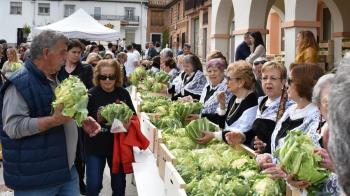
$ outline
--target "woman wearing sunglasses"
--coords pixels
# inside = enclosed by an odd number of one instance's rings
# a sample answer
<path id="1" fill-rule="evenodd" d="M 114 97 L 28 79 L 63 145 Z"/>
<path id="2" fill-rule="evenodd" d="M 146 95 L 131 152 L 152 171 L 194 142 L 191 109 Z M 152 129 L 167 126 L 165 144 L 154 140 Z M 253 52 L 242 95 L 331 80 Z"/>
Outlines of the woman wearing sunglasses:
<path id="1" fill-rule="evenodd" d="M 241 60 L 233 63 L 229 65 L 226 78 L 227 82 L 227 90 L 234 95 L 227 104 L 225 97 L 225 92 L 219 92 L 217 98 L 219 103 L 219 107 L 217 109 L 217 113 L 222 116 L 224 116 L 225 122 L 225 127 L 223 131 L 215 132 L 205 132 L 203 137 L 198 140 L 198 144 L 203 144 L 207 143 L 213 139 L 214 137 L 220 140 L 224 140 L 227 144 L 227 139 L 226 135 L 233 131 L 234 133 L 241 132 L 245 132 L 250 130 L 256 115 L 258 99 L 254 91 L 255 79 L 251 66 L 246 62 Z"/>
<path id="2" fill-rule="evenodd" d="M 95 87 L 89 90 L 89 99 L 88 108 L 89 114 L 96 119 L 102 128 L 101 133 L 100 133 L 94 137 L 85 137 L 86 151 L 86 162 L 87 170 L 86 168 L 87 184 L 87 195 L 92 196 L 97 196 L 102 188 L 102 181 L 104 168 L 107 160 L 111 173 L 111 187 L 114 195 L 125 195 L 125 172 L 122 170 L 116 174 L 112 173 L 112 165 L 113 143 L 114 135 L 110 131 L 110 126 L 106 125 L 106 121 L 99 115 L 99 111 L 100 107 L 113 103 L 123 102 L 130 107 L 129 108 L 135 112 L 130 95 L 129 95 L 128 91 L 121 87 L 123 80 L 118 62 L 113 60 L 100 60 L 95 69 L 93 80 Z"/>
<path id="3" fill-rule="evenodd" d="M 287 109 L 281 118 L 277 123 L 271 137 L 271 154 L 264 154 L 258 155 L 258 161 L 260 165 L 264 170 L 265 173 L 271 174 L 271 178 L 286 178 L 289 185 L 301 189 L 307 188 L 310 184 L 305 181 L 296 181 L 291 175 L 287 174 L 279 167 L 276 164 L 277 159 L 271 155 L 284 144 L 284 139 L 289 131 L 296 129 L 303 131 L 308 134 L 316 145 L 319 146 L 319 142 L 320 136 L 317 132 L 320 121 L 320 113 L 316 105 L 311 102 L 313 88 L 317 81 L 323 74 L 323 70 L 318 65 L 312 64 L 292 64 L 290 74 L 288 80 L 288 97 L 296 103 Z"/>

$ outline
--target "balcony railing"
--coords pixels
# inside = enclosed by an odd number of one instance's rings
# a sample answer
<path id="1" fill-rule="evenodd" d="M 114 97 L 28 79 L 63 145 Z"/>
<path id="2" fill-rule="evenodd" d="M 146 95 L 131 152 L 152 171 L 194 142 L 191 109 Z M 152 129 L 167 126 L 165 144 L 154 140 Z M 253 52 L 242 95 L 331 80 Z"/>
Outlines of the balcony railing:
<path id="1" fill-rule="evenodd" d="M 122 21 L 135 22 L 139 22 L 139 16 L 133 16 L 117 15 L 90 15 L 93 17 L 97 20 L 117 20 Z"/>
<path id="2" fill-rule="evenodd" d="M 185 0 L 185 10 L 195 9 L 195 8 L 199 7 L 204 4 L 207 0 Z"/>
<path id="3" fill-rule="evenodd" d="M 174 0 L 149 0 L 149 6 L 159 7 L 163 7 L 167 5 Z"/>

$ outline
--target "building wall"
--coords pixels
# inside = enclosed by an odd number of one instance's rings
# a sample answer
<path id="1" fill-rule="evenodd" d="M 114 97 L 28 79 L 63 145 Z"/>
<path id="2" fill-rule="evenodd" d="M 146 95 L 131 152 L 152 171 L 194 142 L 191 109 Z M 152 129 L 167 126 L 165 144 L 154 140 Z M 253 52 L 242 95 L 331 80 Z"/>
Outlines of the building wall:
<path id="1" fill-rule="evenodd" d="M 186 15 L 188 16 L 189 25 L 188 29 L 189 33 L 189 41 L 188 41 L 192 46 L 192 51 L 202 59 L 206 59 L 211 50 L 211 44 L 210 40 L 211 30 L 211 1 L 206 1 L 201 5 L 199 6 L 186 11 Z M 207 13 L 208 15 L 207 20 L 208 21 L 204 23 L 204 14 Z M 199 23 L 198 27 L 197 28 L 196 23 L 197 19 Z"/>
<path id="2" fill-rule="evenodd" d="M 162 34 L 164 30 L 165 13 L 163 8 L 154 8 L 150 7 L 148 10 L 148 17 L 147 32 L 146 39 L 148 42 L 151 41 L 151 35 L 155 33 L 158 34 Z M 156 24 L 152 24 L 152 22 L 154 23 Z M 159 24 L 160 23 L 162 24 Z"/>
<path id="3" fill-rule="evenodd" d="M 176 51 L 183 47 L 183 43 L 186 43 L 188 40 L 188 18 L 185 14 L 184 5 L 184 0 L 180 0 L 173 3 L 167 10 L 168 15 L 167 24 L 169 24 L 168 28 L 170 37 L 170 45 L 173 50 Z M 185 33 L 185 39 L 184 41 L 181 34 Z"/>
<path id="4" fill-rule="evenodd" d="M 10 43 L 17 43 L 17 28 L 22 28 L 25 23 L 32 27 L 37 26 L 41 26 L 53 23 L 64 18 L 64 5 L 75 5 L 75 10 L 82 8 L 88 13 L 92 15 L 94 14 L 94 7 L 101 7 L 101 15 L 112 15 L 125 16 L 125 7 L 131 7 L 135 8 L 134 15 L 139 17 L 138 27 L 132 27 L 135 31 L 135 43 L 145 43 L 147 24 L 147 8 L 144 4 L 141 10 L 141 5 L 140 1 L 133 1 L 124 2 L 98 1 L 100 2 L 92 1 L 43 1 L 45 0 L 37 1 L 22 1 L 22 15 L 10 15 L 10 2 L 16 0 L 2 0 L 0 3 L 0 22 L 4 28 L 0 32 L 0 38 L 5 39 Z M 38 3 L 50 3 L 50 16 L 42 16 L 38 15 Z M 125 30 L 129 26 L 120 26 L 119 21 L 115 21 L 108 20 L 106 21 L 99 21 L 103 24 L 110 23 L 114 25 L 116 30 L 120 30 L 123 38 L 125 35 Z"/>

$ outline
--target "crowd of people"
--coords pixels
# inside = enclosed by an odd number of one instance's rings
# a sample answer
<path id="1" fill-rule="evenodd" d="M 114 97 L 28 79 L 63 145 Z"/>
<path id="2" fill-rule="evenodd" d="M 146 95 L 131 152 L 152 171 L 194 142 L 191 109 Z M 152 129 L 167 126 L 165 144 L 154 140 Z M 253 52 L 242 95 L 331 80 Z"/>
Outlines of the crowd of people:
<path id="1" fill-rule="evenodd" d="M 220 51 L 212 51 L 204 62 L 197 55 L 192 53 L 190 44 L 185 44 L 182 50 L 176 54 L 169 48 L 160 49 L 152 43 L 146 43 L 146 51 L 137 51 L 135 46 L 124 44 L 117 46 L 109 42 L 107 51 L 101 53 L 101 46 L 76 40 L 69 40 L 59 32 L 45 31 L 34 38 L 30 48 L 24 44 L 18 51 L 14 48 L 8 48 L 4 56 L 5 43 L 0 43 L 3 85 L 1 90 L 2 110 L 2 129 L 1 133 L 4 161 L 4 176 L 6 185 L 13 189 L 16 195 L 72 195 L 85 194 L 93 196 L 98 195 L 102 188 L 103 171 L 106 163 L 110 166 L 111 184 L 113 195 L 125 195 L 125 174 L 132 172 L 131 166 L 132 158 L 129 153 L 118 141 L 125 139 L 109 131 L 110 127 L 100 113 L 100 107 L 108 104 L 124 102 L 131 110 L 136 112 L 126 87 L 130 85 L 129 76 L 139 65 L 153 72 L 165 71 L 170 77 L 167 92 L 175 100 L 187 102 L 198 101 L 204 104 L 200 116 L 205 117 L 220 127 L 221 131 L 213 132 L 205 131 L 204 136 L 196 141 L 200 144 L 205 144 L 215 139 L 226 143 L 231 146 L 242 143 L 255 150 L 259 166 L 274 179 L 284 179 L 291 188 L 303 192 L 311 183 L 304 181 L 298 181 L 279 166 L 279 160 L 273 153 L 284 144 L 284 139 L 291 130 L 298 129 L 309 135 L 317 148 L 314 152 L 322 157 L 321 166 L 332 173 L 318 193 L 331 195 L 350 194 L 349 186 L 350 180 L 348 163 L 350 148 L 348 141 L 350 135 L 347 130 L 350 126 L 346 114 L 350 101 L 346 85 L 350 83 L 350 57 L 344 59 L 335 73 L 326 73 L 317 63 L 318 46 L 311 31 L 301 31 L 298 35 L 296 61 L 288 66 L 289 72 L 285 65 L 267 59 L 265 45 L 260 32 L 246 33 L 244 40 L 237 48 L 234 62 L 230 63 Z M 61 115 L 62 106 L 51 114 L 51 103 L 54 98 L 53 89 L 70 75 L 78 76 L 89 91 L 89 118 L 83 122 L 83 128 L 78 128 L 72 119 Z M 135 113 L 128 124 L 124 125 L 127 130 L 140 130 Z M 138 145 L 142 148 L 147 147 L 147 141 L 142 138 Z M 17 70 L 12 69 L 16 63 L 21 64 Z M 115 149 L 122 152 L 115 155 Z M 86 186 L 84 181 L 86 173 Z M 114 160 L 118 157 L 119 162 Z"/>

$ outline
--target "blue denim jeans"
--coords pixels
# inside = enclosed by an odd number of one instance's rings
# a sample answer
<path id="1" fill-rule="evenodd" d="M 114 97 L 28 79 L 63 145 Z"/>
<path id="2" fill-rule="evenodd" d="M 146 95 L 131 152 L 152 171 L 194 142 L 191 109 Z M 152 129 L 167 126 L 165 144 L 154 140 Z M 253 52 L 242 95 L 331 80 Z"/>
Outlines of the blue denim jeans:
<path id="1" fill-rule="evenodd" d="M 117 174 L 113 174 L 112 171 L 112 157 L 93 155 L 87 155 L 86 158 L 86 173 L 87 191 L 87 195 L 90 196 L 98 196 L 103 186 L 102 187 L 103 174 L 105 166 L 107 161 L 108 164 L 110 169 L 111 183 L 112 192 L 113 192 L 112 196 L 124 196 L 125 194 L 126 181 L 126 177 L 125 173 L 121 172 Z"/>
<path id="2" fill-rule="evenodd" d="M 79 186 L 79 181 L 77 172 L 75 166 L 73 166 L 71 170 L 71 180 L 63 184 L 43 189 L 29 190 L 22 191 L 20 190 L 15 190 L 14 193 L 15 196 L 78 196 L 80 195 Z"/>

